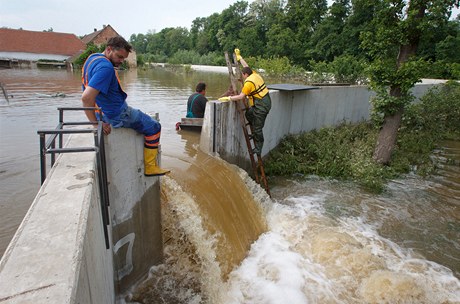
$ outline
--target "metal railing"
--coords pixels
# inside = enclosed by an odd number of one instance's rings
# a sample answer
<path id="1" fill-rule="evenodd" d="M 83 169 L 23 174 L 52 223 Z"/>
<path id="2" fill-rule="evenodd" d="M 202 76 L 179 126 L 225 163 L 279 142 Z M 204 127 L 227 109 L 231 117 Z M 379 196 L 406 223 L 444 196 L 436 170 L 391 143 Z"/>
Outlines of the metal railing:
<path id="1" fill-rule="evenodd" d="M 37 132 L 40 138 L 40 157 L 41 185 L 46 180 L 47 172 L 47 154 L 51 155 L 51 167 L 55 164 L 56 158 L 56 154 L 65 153 L 96 152 L 96 160 L 101 209 L 106 249 L 110 249 L 108 229 L 107 227 L 110 222 L 108 208 L 110 204 L 109 200 L 107 175 L 104 140 L 104 135 L 102 127 L 102 121 L 92 122 L 64 122 L 64 111 L 75 111 L 94 110 L 97 108 L 87 107 L 58 107 L 59 115 L 59 123 L 55 129 L 45 130 L 38 130 Z M 63 147 L 63 138 L 65 134 L 93 134 L 94 138 L 94 146 L 82 147 Z M 99 126 L 94 129 L 64 129 L 65 126 L 94 125 L 95 123 Z M 58 148 L 56 148 L 56 139 L 58 142 Z M 48 139 L 45 138 L 48 134 Z"/>

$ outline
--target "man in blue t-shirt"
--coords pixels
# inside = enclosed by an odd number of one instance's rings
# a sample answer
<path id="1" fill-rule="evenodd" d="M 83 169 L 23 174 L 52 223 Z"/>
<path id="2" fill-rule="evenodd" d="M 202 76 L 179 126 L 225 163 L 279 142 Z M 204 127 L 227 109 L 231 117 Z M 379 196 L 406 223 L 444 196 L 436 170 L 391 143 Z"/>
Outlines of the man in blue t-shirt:
<path id="1" fill-rule="evenodd" d="M 96 53 L 89 56 L 82 68 L 82 102 L 84 107 L 98 107 L 100 110 L 98 117 L 103 121 L 103 130 L 106 135 L 110 134 L 112 127 L 117 128 L 122 127 L 131 128 L 144 135 L 144 174 L 148 176 L 154 176 L 163 175 L 170 172 L 159 167 L 157 163 L 158 149 L 161 131 L 161 125 L 155 120 L 148 115 L 140 111 L 129 106 L 126 102 L 127 94 L 123 91 L 118 78 L 118 74 L 115 68 L 121 65 L 128 56 L 133 47 L 123 38 L 118 36 L 109 39 L 106 47 L 103 53 Z M 98 120 L 94 110 L 85 110 L 85 114 L 90 121 L 94 122 Z"/>

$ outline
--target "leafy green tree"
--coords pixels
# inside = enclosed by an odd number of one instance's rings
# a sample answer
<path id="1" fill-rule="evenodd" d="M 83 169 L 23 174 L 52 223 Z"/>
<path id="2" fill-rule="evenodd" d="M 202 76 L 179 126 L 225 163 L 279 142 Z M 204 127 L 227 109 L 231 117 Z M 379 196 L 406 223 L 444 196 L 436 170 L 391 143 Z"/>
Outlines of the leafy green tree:
<path id="1" fill-rule="evenodd" d="M 330 61 L 334 60 L 334 57 L 342 55 L 345 50 L 347 49 L 348 41 L 342 34 L 347 19 L 350 13 L 350 0 L 340 0 L 334 2 L 329 9 L 329 13 L 319 24 L 317 28 L 313 33 L 309 42 L 309 47 L 306 52 L 308 57 L 314 60 L 323 60 Z"/>
<path id="2" fill-rule="evenodd" d="M 367 58 L 366 54 L 363 51 L 360 46 L 361 42 L 360 35 L 363 32 L 370 31 L 372 26 L 372 21 L 378 8 L 378 3 L 382 0 L 351 0 L 351 10 L 344 27 L 341 35 L 346 44 L 344 51 L 344 54 L 352 55 L 356 57 L 362 57 Z"/>
<path id="3" fill-rule="evenodd" d="M 269 30 L 267 34 L 267 43 L 266 52 L 275 56 L 294 58 L 294 53 L 297 49 L 296 42 L 293 38 L 295 35 L 294 31 L 290 28 L 278 24 L 274 24 Z"/>
<path id="4" fill-rule="evenodd" d="M 218 33 L 220 29 L 221 23 L 221 18 L 220 14 L 216 13 L 213 14 L 207 18 L 207 21 L 204 30 L 205 39 L 207 40 L 208 50 L 209 51 L 221 51 L 222 49 L 219 43 L 218 37 Z"/>
<path id="5" fill-rule="evenodd" d="M 294 40 L 294 48 L 289 56 L 294 63 L 305 66 L 308 64 L 308 58 L 305 51 L 309 46 L 309 41 L 326 14 L 328 9 L 327 4 L 327 0 L 288 0 L 286 7 L 286 20 L 287 27 L 295 34 L 290 38 Z"/>
<path id="6" fill-rule="evenodd" d="M 455 37 L 449 36 L 448 37 L 436 45 L 436 51 L 437 59 L 442 60 L 444 60 L 448 62 L 454 62 L 459 63 L 460 61 L 460 36 Z"/>
<path id="7" fill-rule="evenodd" d="M 228 9 L 223 10 L 220 16 L 220 27 L 217 33 L 217 38 L 219 42 L 219 45 L 222 50 L 233 50 L 237 45 L 240 31 L 245 27 L 246 19 L 246 14 L 248 6 L 248 3 L 244 1 L 239 1 L 227 8 Z"/>
<path id="8" fill-rule="evenodd" d="M 171 28 L 171 29 L 165 33 L 165 40 L 166 54 L 172 55 L 179 50 L 190 50 L 191 44 L 190 34 L 187 28 L 181 27 Z"/>
<path id="9" fill-rule="evenodd" d="M 371 88 L 378 94 L 373 100 L 374 109 L 382 118 L 382 124 L 373 155 L 375 161 L 382 164 L 389 164 L 395 146 L 399 127 L 400 127 L 403 113 L 406 106 L 412 100 L 411 89 L 419 80 L 426 62 L 416 54 L 423 33 L 427 31 L 433 31 L 447 20 L 454 5 L 459 6 L 459 0 L 434 1 L 424 0 L 412 0 L 408 2 L 400 0 L 382 0 L 377 14 L 373 21 L 374 30 L 362 34 L 363 45 L 373 60 L 370 68 L 371 82 Z"/>
<path id="10" fill-rule="evenodd" d="M 198 17 L 192 21 L 192 24 L 190 32 L 190 37 L 192 48 L 196 50 L 199 54 L 204 54 L 209 51 L 208 50 L 208 45 L 205 33 L 205 29 L 207 21 L 207 18 L 202 17 Z"/>
<path id="11" fill-rule="evenodd" d="M 250 4 L 248 13 L 245 17 L 244 25 L 239 34 L 239 39 L 237 43 L 238 47 L 245 50 L 245 53 L 249 54 L 252 56 L 278 56 L 278 53 L 275 54 L 267 50 L 268 46 L 269 32 L 271 28 L 284 20 L 283 2 L 279 0 L 256 0 Z"/>
<path id="12" fill-rule="evenodd" d="M 365 67 L 367 66 L 367 62 L 361 58 L 357 58 L 351 55 L 342 55 L 335 58 L 329 65 L 329 72 L 334 75 L 335 82 L 340 83 L 361 84 L 366 83 L 365 74 Z"/>
<path id="13" fill-rule="evenodd" d="M 133 47 L 137 53 L 143 54 L 146 53 L 147 45 L 148 41 L 146 35 L 142 34 L 132 34 L 130 38 L 130 43 Z"/>

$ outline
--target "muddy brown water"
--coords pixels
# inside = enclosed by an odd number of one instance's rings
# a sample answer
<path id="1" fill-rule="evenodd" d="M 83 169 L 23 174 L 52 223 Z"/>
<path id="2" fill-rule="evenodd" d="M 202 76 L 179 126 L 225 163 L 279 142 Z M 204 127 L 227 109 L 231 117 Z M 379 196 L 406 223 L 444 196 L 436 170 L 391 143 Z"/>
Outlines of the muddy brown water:
<path id="1" fill-rule="evenodd" d="M 162 166 L 173 168 L 173 174 L 162 180 L 165 225 L 169 239 L 165 249 L 166 263 L 152 268 L 151 278 L 133 295 L 147 303 L 238 303 L 460 303 L 460 168 L 460 142 L 443 142 L 444 149 L 434 153 L 434 157 L 440 160 L 440 169 L 437 175 L 426 180 L 412 175 L 389 183 L 385 192 L 380 195 L 369 194 L 353 184 L 311 177 L 274 179 L 271 202 L 253 188 L 248 190 L 244 185 L 249 183 L 248 177 L 237 169 L 199 151 L 199 134 L 176 131 L 174 126 L 186 112 L 186 101 L 199 80 L 208 83 L 207 97 L 217 97 L 228 89 L 228 75 L 219 73 L 168 71 L 163 69 L 139 70 L 120 72 L 123 85 L 129 96 L 128 103 L 146 112 L 159 113 L 162 126 Z M 56 108 L 62 106 L 80 106 L 80 73 L 61 70 L 10 69 L 0 71 L 0 82 L 5 84 L 10 95 L 9 103 L 0 95 L 0 208 L 1 212 L 0 239 L 0 254 L 4 252 L 39 188 L 38 129 L 55 128 L 58 118 Z M 69 112 L 64 118 L 73 121 L 85 119 L 83 113 Z M 251 221 L 257 229 L 249 232 L 246 224 Z M 66 97 L 53 97 L 57 93 L 64 93 Z M 229 209 L 221 208 L 222 204 L 230 204 Z"/>

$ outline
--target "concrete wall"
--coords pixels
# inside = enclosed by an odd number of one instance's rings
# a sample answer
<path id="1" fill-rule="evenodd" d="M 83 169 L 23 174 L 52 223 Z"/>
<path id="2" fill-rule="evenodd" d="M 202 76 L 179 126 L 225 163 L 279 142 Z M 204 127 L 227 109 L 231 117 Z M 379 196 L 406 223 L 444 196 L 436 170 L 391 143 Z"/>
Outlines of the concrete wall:
<path id="1" fill-rule="evenodd" d="M 262 153 L 264 155 L 277 146 L 284 136 L 291 134 L 296 134 L 324 127 L 338 125 L 344 122 L 350 122 L 355 123 L 369 119 L 371 109 L 370 98 L 376 95 L 365 86 L 342 86 L 332 87 L 327 86 L 318 89 L 303 91 L 283 91 L 271 90 L 270 94 L 272 102 L 272 108 L 267 118 L 264 129 L 265 141 Z M 208 102 L 202 131 L 200 147 L 204 152 L 216 152 L 225 160 L 249 171 L 250 167 L 249 155 L 240 122 L 240 117 L 236 109 L 241 103 L 230 102 Z M 418 99 L 430 88 L 443 81 L 425 81 L 424 83 L 418 84 L 413 88 L 413 93 Z"/>
<path id="2" fill-rule="evenodd" d="M 0 262 L 0 303 L 114 303 L 113 266 L 113 260 L 111 252 L 105 249 L 105 245 L 101 217 L 94 153 L 82 153 L 80 154 L 66 154 L 59 158 L 39 192 Z M 87 146 L 93 143 L 92 137 L 79 136 L 72 139 L 72 146 Z"/>
<path id="3" fill-rule="evenodd" d="M 159 177 L 144 177 L 143 148 L 144 141 L 143 136 L 130 129 L 116 129 L 107 137 L 106 156 L 108 163 L 108 173 L 111 216 L 111 221 L 113 225 L 113 237 L 112 241 L 117 281 L 117 293 L 123 293 L 131 286 L 143 278 L 147 273 L 151 266 L 162 262 L 163 256 L 160 203 L 160 186 Z"/>
<path id="4" fill-rule="evenodd" d="M 143 177 L 143 137 L 130 130 L 114 130 L 106 139 L 106 151 L 108 170 L 111 226 L 109 230 L 111 248 L 106 250 L 103 230 L 98 183 L 94 152 L 64 154 L 59 156 L 0 262 L 0 303 L 77 303 L 92 304 L 115 303 L 117 295 L 147 274 L 150 266 L 162 261 L 162 250 L 159 183 L 159 177 Z M 68 147 L 79 147 L 92 146 L 94 142 L 92 135 L 75 135 L 69 140 Z"/>

